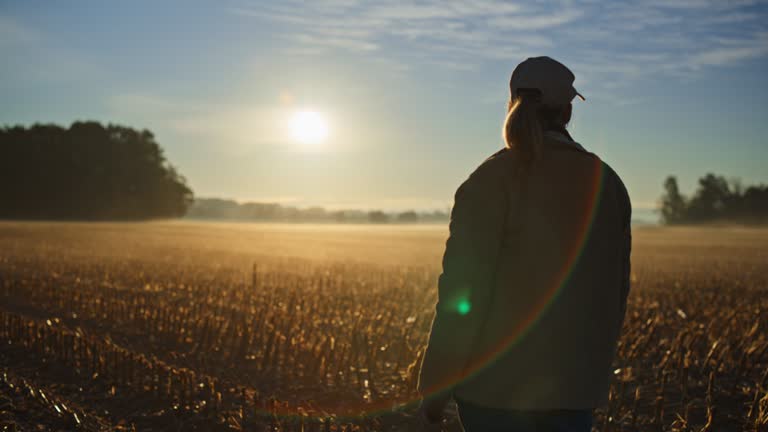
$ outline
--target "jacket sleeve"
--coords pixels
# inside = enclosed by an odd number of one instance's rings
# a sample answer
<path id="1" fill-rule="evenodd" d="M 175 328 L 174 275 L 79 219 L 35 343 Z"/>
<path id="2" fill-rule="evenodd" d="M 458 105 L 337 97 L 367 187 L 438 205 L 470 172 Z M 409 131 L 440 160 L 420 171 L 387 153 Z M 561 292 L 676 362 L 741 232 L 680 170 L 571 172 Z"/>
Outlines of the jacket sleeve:
<path id="1" fill-rule="evenodd" d="M 628 193 L 624 184 L 617 176 L 617 180 L 619 184 L 618 190 L 619 196 L 619 202 L 621 206 L 623 236 L 622 240 L 623 244 L 622 253 L 622 276 L 621 299 L 621 317 L 624 317 L 626 310 L 626 304 L 630 289 L 631 273 L 631 254 L 632 244 L 631 221 L 632 208 L 630 199 Z"/>
<path id="2" fill-rule="evenodd" d="M 485 310 L 490 299 L 503 234 L 505 217 L 508 205 L 503 181 L 481 165 L 457 190 L 449 227 L 450 232 L 443 258 L 443 270 L 438 282 L 438 301 L 428 344 L 422 364 L 418 386 L 419 393 L 426 396 L 449 392 L 461 377 L 479 327 L 482 323 Z"/>

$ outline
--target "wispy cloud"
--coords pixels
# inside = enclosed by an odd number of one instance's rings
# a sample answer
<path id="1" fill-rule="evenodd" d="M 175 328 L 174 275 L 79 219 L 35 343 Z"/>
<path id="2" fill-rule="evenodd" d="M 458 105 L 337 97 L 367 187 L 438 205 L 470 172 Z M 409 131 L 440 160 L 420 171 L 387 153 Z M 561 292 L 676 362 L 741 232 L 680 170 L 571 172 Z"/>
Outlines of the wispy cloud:
<path id="1" fill-rule="evenodd" d="M 0 14 L 0 56 L 3 60 L 3 66 L 0 70 L 0 78 L 4 79 L 15 76 L 21 76 L 38 79 L 45 83 L 54 83 L 75 82 L 85 79 L 91 79 L 100 72 L 98 65 L 90 59 L 66 47 L 59 46 L 54 39 L 43 31 L 33 27 L 16 17 Z"/>
<path id="2" fill-rule="evenodd" d="M 692 55 L 688 60 L 689 64 L 692 68 L 698 68 L 708 66 L 718 66 L 737 63 L 746 60 L 762 57 L 768 55 L 768 31 L 759 32 L 742 39 L 720 39 L 716 45 Z"/>
<path id="3" fill-rule="evenodd" d="M 491 19 L 487 22 L 495 27 L 508 30 L 525 30 L 529 31 L 550 29 L 556 27 L 575 21 L 583 15 L 583 12 L 575 9 L 566 9 L 564 10 L 558 10 L 548 14 L 518 15 L 507 15 Z"/>
<path id="4" fill-rule="evenodd" d="M 402 50 L 419 53 L 427 64 L 441 61 L 456 62 L 446 56 L 497 58 L 499 48 L 512 41 L 518 46 L 539 48 L 552 46 L 552 40 L 545 35 L 531 34 L 532 30 L 544 30 L 562 25 L 578 18 L 583 13 L 570 8 L 553 14 L 545 14 L 518 4 L 496 0 L 450 1 L 429 0 L 424 2 L 390 5 L 372 1 L 348 1 L 341 5 L 318 2 L 309 4 L 287 1 L 278 6 L 258 4 L 250 6 L 246 5 L 230 9 L 231 13 L 262 20 L 293 36 L 295 42 L 309 46 L 323 46 L 355 52 L 394 51 L 399 43 Z M 457 69 L 468 69 L 466 65 Z"/>
<path id="5" fill-rule="evenodd" d="M 270 26 L 271 31 L 285 34 L 292 45 L 286 49 L 303 48 L 308 56 L 338 51 L 393 59 L 408 66 L 444 64 L 457 71 L 469 70 L 487 62 L 506 60 L 513 63 L 528 55 L 543 54 L 557 55 L 576 68 L 577 76 L 586 73 L 597 91 L 637 79 L 661 74 L 682 77 L 705 68 L 731 65 L 768 55 L 766 36 L 768 4 L 765 0 L 637 0 L 622 2 L 598 2 L 587 0 L 565 0 L 547 3 L 492 0 L 457 1 L 433 0 L 393 5 L 371 0 L 344 0 L 309 3 L 287 0 L 279 4 L 241 3 L 230 11 L 235 14 L 260 20 Z"/>
<path id="6" fill-rule="evenodd" d="M 682 9 L 693 10 L 698 9 L 713 10 L 721 10 L 755 5 L 762 2 L 758 0 L 730 0 L 726 1 L 720 0 L 651 0 L 646 2 L 649 5 L 655 7 L 671 9 Z"/>

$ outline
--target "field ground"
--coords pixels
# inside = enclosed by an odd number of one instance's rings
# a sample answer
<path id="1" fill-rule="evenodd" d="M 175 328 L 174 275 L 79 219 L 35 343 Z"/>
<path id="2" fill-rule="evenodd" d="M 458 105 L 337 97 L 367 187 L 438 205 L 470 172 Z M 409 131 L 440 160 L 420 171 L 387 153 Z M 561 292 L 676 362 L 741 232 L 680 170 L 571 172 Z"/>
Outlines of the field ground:
<path id="1" fill-rule="evenodd" d="M 435 298 L 435 283 L 447 231 L 444 226 L 226 224 L 179 222 L 127 223 L 38 223 L 4 222 L 0 224 L 0 396 L 0 430 L 233 430 L 410 430 L 417 360 L 426 342 Z M 768 230 L 749 228 L 682 228 L 642 227 L 634 230 L 632 288 L 609 404 L 598 411 L 595 426 L 598 431 L 695 430 L 721 431 L 768 430 Z M 447 429 L 457 430 L 453 419 Z"/>

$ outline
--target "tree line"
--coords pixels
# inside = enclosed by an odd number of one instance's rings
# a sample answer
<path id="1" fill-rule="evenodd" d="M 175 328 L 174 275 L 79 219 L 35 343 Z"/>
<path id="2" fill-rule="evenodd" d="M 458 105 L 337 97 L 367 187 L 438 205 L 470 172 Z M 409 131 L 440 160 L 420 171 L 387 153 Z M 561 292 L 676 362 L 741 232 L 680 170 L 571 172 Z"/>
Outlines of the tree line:
<path id="1" fill-rule="evenodd" d="M 738 180 L 729 181 L 725 177 L 709 173 L 699 179 L 697 189 L 690 198 L 685 196 L 680 192 L 676 177 L 670 175 L 664 182 L 664 193 L 661 198 L 660 209 L 662 221 L 667 224 L 689 224 L 723 222 L 731 222 L 749 224 L 768 224 L 768 185 L 753 185 L 746 187 Z"/>
<path id="2" fill-rule="evenodd" d="M 161 148 L 150 131 L 110 124 L 105 127 L 97 122 L 73 122 L 68 128 L 52 124 L 36 124 L 29 127 L 17 126 L 0 128 L 0 218 L 9 219 L 106 220 L 134 220 L 154 218 L 169 218 L 183 216 L 193 200 L 193 193 L 183 176 L 167 161 Z"/>
<path id="3" fill-rule="evenodd" d="M 326 210 L 320 207 L 302 209 L 271 203 L 238 203 L 232 200 L 212 199 L 194 200 L 192 191 L 184 178 L 165 157 L 162 149 L 151 132 L 113 124 L 104 126 L 97 122 L 73 122 L 68 128 L 52 124 L 36 124 L 29 127 L 17 126 L 0 128 L 0 219 L 133 220 L 189 216 L 193 218 L 312 222 L 360 222 L 383 223 L 443 222 L 448 220 L 447 212 L 439 211 L 418 213 L 414 211 L 389 213 L 379 210 Z M 709 173 L 699 179 L 697 190 L 688 198 L 680 192 L 676 177 L 670 176 L 664 181 L 664 192 L 660 204 L 661 220 L 667 224 L 730 222 L 752 224 L 768 224 L 768 185 L 743 186 L 740 181 Z"/>
<path id="4" fill-rule="evenodd" d="M 273 203 L 248 202 L 242 203 L 233 200 L 214 198 L 197 198 L 189 210 L 186 217 L 196 219 L 220 219 L 250 221 L 318 222 L 355 223 L 406 223 L 429 222 L 443 222 L 448 220 L 448 213 L 443 211 L 419 212 L 411 210 L 399 212 L 385 212 L 381 210 L 359 210 L 355 209 L 337 210 L 329 210 L 319 207 L 300 208 Z"/>

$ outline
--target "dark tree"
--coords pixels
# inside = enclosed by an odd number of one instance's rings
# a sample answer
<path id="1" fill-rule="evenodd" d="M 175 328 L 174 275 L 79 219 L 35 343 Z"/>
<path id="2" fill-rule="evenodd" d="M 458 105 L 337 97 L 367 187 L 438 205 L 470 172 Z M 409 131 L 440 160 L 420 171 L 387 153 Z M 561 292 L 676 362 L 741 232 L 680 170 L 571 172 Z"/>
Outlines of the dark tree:
<path id="1" fill-rule="evenodd" d="M 332 213 L 334 221 L 340 223 L 346 222 L 346 215 L 345 211 L 341 210 L 337 210 L 339 211 L 335 211 Z"/>
<path id="2" fill-rule="evenodd" d="M 418 214 L 414 211 L 404 211 L 406 212 L 399 213 L 397 217 L 398 222 L 405 223 L 414 223 L 418 222 Z"/>
<path id="3" fill-rule="evenodd" d="M 11 219 L 122 220 L 176 217 L 183 216 L 194 197 L 185 180 L 165 158 L 151 131 L 141 131 L 117 125 L 103 126 L 96 122 L 75 122 L 67 129 L 54 125 L 34 125 L 28 128 L 17 126 L 0 129 L 0 218 Z"/>
<path id="4" fill-rule="evenodd" d="M 386 223 L 390 220 L 387 214 L 379 210 L 373 210 L 375 211 L 370 211 L 368 214 L 368 218 L 370 222 L 375 223 Z"/>
<path id="5" fill-rule="evenodd" d="M 727 180 L 723 177 L 710 173 L 699 179 L 699 188 L 688 205 L 687 215 L 689 220 L 693 222 L 702 222 L 725 219 L 731 216 L 731 205 L 734 201 Z"/>
<path id="6" fill-rule="evenodd" d="M 686 207 L 687 205 L 685 199 L 680 193 L 676 177 L 672 176 L 669 176 L 664 183 L 665 194 L 661 197 L 661 209 L 660 209 L 663 222 L 669 224 L 677 224 L 683 222 L 686 217 Z"/>
<path id="7" fill-rule="evenodd" d="M 742 185 L 740 180 L 736 179 L 729 182 L 724 177 L 710 173 L 699 179 L 699 186 L 692 198 L 688 201 L 680 194 L 675 177 L 669 176 L 664 184 L 665 192 L 661 199 L 661 213 L 663 221 L 668 224 L 688 223 L 731 222 L 753 224 L 768 224 L 768 186 L 762 185 L 749 186 L 745 189 Z"/>
<path id="8" fill-rule="evenodd" d="M 746 189 L 743 195 L 742 204 L 740 207 L 740 211 L 744 220 L 751 223 L 768 223 L 768 185 L 759 185 L 757 186 L 751 186 Z"/>

